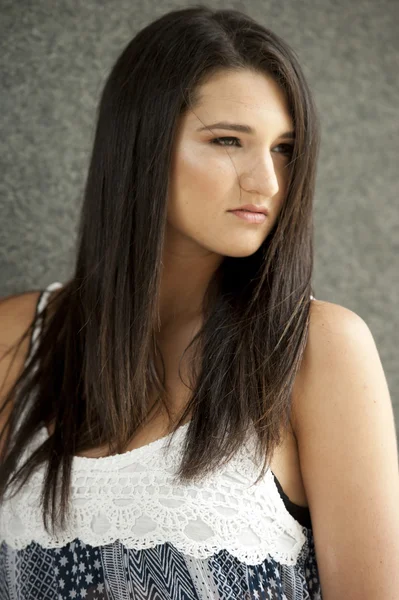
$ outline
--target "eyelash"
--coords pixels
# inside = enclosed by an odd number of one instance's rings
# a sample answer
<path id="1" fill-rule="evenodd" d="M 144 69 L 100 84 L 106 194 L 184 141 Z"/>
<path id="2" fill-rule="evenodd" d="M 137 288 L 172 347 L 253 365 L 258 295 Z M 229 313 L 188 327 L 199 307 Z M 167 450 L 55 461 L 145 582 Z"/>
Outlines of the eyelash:
<path id="1" fill-rule="evenodd" d="M 219 140 L 235 140 L 239 142 L 240 140 L 236 137 L 228 136 L 226 137 L 221 137 L 215 138 L 211 140 L 211 143 L 215 143 L 213 144 L 226 147 L 241 147 L 241 145 L 239 146 L 227 144 L 223 144 L 219 143 Z M 293 152 L 293 145 L 291 144 L 280 144 L 276 147 L 284 147 L 288 149 L 286 152 L 282 152 L 282 154 L 286 154 L 290 156 L 292 156 Z"/>

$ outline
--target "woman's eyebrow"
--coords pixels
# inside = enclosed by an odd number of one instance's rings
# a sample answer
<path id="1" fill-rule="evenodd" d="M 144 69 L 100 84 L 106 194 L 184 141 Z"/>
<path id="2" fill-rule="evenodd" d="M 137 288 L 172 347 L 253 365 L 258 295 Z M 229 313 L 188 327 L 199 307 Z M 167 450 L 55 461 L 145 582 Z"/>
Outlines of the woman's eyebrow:
<path id="1" fill-rule="evenodd" d="M 253 135 L 255 136 L 256 130 L 250 126 L 242 124 L 238 124 L 222 121 L 223 122 L 218 122 L 211 125 L 199 128 L 197 131 L 202 131 L 208 129 L 208 128 L 213 129 L 223 129 L 232 131 L 232 130 Z M 292 131 L 288 131 L 283 133 L 278 137 L 286 139 L 295 139 L 295 132 Z"/>

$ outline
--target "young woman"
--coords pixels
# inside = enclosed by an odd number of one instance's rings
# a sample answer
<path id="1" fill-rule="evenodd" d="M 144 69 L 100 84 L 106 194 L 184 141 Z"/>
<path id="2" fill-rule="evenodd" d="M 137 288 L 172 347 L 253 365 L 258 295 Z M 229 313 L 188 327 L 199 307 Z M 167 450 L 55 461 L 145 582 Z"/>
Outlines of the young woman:
<path id="1" fill-rule="evenodd" d="M 399 598 L 399 486 L 397 448 L 391 400 L 379 355 L 369 328 L 358 315 L 341 306 L 312 299 L 313 240 L 312 211 L 320 130 L 314 101 L 294 52 L 280 37 L 241 12 L 197 6 L 167 13 L 140 31 L 122 52 L 109 76 L 102 95 L 80 222 L 76 263 L 70 281 L 50 283 L 44 290 L 3 298 L 0 307 L 1 347 L 0 598 L 183 599 L 288 599 L 367 600 Z"/>

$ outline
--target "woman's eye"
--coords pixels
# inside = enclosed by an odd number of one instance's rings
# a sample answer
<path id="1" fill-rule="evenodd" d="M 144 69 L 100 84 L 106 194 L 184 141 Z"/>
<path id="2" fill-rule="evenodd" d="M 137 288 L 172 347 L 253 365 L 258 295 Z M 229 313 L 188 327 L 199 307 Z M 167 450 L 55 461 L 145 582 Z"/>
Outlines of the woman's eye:
<path id="1" fill-rule="evenodd" d="M 239 138 L 235 137 L 227 136 L 229 137 L 222 137 L 211 139 L 211 143 L 222 146 L 234 146 L 241 147 Z M 292 144 L 281 144 L 275 147 L 284 149 L 277 153 L 281 154 L 285 154 L 292 157 L 294 145 Z M 221 143 L 227 141 L 225 140 L 237 142 L 240 144 L 237 146 L 236 142 L 233 144 L 227 143 Z"/>
<path id="2" fill-rule="evenodd" d="M 211 143 L 215 143 L 216 145 L 225 146 L 230 146 L 233 144 L 228 144 L 220 143 L 220 140 L 234 140 L 238 142 L 239 142 L 239 139 L 235 137 L 218 137 L 220 138 L 215 138 L 211 140 Z M 240 145 L 239 147 L 241 147 Z"/>
<path id="3" fill-rule="evenodd" d="M 278 153 L 286 154 L 290 156 L 292 156 L 294 147 L 293 144 L 281 144 L 276 147 L 285 149 L 281 152 Z"/>

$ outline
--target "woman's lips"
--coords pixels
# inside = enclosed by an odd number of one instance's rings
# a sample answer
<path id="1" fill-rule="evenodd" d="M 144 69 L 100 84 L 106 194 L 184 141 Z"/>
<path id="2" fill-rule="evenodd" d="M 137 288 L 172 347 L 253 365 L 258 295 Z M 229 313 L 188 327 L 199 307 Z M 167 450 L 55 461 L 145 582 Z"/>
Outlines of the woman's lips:
<path id="1" fill-rule="evenodd" d="M 255 223 L 257 224 L 262 223 L 266 221 L 267 217 L 264 213 L 261 213 L 243 210 L 236 210 L 232 211 L 228 211 L 235 215 L 241 219 L 246 221 L 250 223 Z"/>

